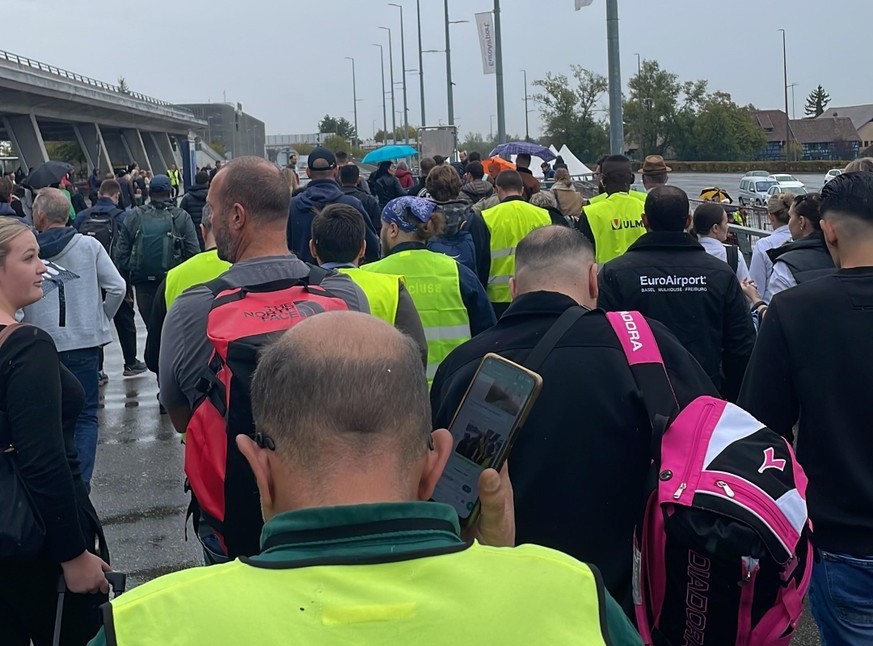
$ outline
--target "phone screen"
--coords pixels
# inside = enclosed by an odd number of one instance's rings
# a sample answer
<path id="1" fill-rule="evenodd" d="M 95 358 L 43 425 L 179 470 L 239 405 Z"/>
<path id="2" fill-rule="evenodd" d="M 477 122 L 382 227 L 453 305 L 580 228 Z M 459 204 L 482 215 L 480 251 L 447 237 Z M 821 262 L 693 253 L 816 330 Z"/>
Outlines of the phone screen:
<path id="1" fill-rule="evenodd" d="M 516 433 L 539 391 L 541 381 L 537 375 L 494 356 L 486 356 L 455 416 L 450 429 L 454 441 L 453 450 L 445 469 L 435 489 L 432 499 L 453 506 L 462 522 L 469 519 L 478 503 L 478 482 L 481 472 L 487 468 L 501 469 Z"/>

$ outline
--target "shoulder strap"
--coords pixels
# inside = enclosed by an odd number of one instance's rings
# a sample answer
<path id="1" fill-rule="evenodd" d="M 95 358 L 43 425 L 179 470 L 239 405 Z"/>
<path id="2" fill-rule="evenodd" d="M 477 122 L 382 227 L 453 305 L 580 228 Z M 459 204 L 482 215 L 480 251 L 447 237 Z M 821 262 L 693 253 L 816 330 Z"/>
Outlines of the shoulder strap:
<path id="1" fill-rule="evenodd" d="M 651 328 L 643 315 L 635 311 L 618 311 L 605 314 L 621 344 L 653 429 L 653 455 L 659 460 L 660 440 L 668 425 L 679 412 L 679 406 L 660 351 Z"/>
<path id="2" fill-rule="evenodd" d="M 310 270 L 307 283 L 316 286 L 321 284 L 324 279 L 336 272 L 328 270 L 316 265 L 310 263 L 306 263 Z"/>
<path id="3" fill-rule="evenodd" d="M 9 337 L 14 332 L 18 329 L 27 325 L 23 323 L 14 323 L 6 326 L 0 333 L 0 349 Z"/>
<path id="4" fill-rule="evenodd" d="M 525 367 L 535 372 L 539 370 L 557 344 L 575 323 L 590 310 L 580 306 L 573 306 L 564 311 L 533 349 L 525 362 Z"/>
<path id="5" fill-rule="evenodd" d="M 739 258 L 739 252 L 738 248 L 734 245 L 729 245 L 727 244 L 725 245 L 727 257 L 727 262 L 731 268 L 734 273 L 736 273 L 738 268 Z"/>

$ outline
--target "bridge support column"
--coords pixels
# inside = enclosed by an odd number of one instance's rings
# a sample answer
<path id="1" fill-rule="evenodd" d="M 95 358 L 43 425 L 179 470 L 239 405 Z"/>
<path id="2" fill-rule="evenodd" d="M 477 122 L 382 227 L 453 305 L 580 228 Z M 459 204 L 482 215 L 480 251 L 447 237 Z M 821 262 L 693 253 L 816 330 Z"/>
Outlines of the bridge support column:
<path id="1" fill-rule="evenodd" d="M 140 132 L 146 152 L 150 161 L 157 166 L 149 168 L 154 174 L 165 173 L 168 166 L 168 162 L 164 157 L 157 144 L 154 133 L 148 132 Z"/>
<path id="2" fill-rule="evenodd" d="M 112 170 L 112 162 L 102 135 L 99 125 L 95 123 L 74 123 L 73 126 L 76 137 L 87 161 L 90 173 L 96 168 L 100 171 L 100 177 L 101 177 Z"/>
<path id="3" fill-rule="evenodd" d="M 121 131 L 122 137 L 126 144 L 129 151 L 132 156 L 134 161 L 138 163 L 141 169 L 148 169 L 153 170 L 139 130 L 135 128 L 133 129 L 124 129 Z"/>
<path id="4" fill-rule="evenodd" d="M 102 130 L 102 138 L 107 151 L 112 162 L 113 166 L 126 166 L 134 160 L 125 141 L 118 131 L 108 131 Z"/>
<path id="5" fill-rule="evenodd" d="M 162 156 L 165 162 L 164 170 L 161 172 L 165 172 L 170 164 L 175 163 L 180 170 L 182 168 L 181 161 L 181 155 L 177 155 L 173 148 L 169 135 L 165 132 L 153 133 L 153 135 L 156 145 Z"/>
<path id="6" fill-rule="evenodd" d="M 26 115 L 11 115 L 3 117 L 4 126 L 10 137 L 13 146 L 19 157 L 23 167 L 27 169 L 31 169 L 44 162 L 50 160 L 36 118 L 32 113 Z"/>

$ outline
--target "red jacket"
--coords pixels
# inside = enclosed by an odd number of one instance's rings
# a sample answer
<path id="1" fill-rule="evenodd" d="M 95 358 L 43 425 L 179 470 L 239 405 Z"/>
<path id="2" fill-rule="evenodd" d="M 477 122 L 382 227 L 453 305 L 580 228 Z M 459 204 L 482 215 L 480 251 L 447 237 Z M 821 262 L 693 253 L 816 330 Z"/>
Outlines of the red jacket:
<path id="1" fill-rule="evenodd" d="M 402 188 L 407 189 L 411 188 L 415 184 L 415 180 L 411 172 L 407 170 L 397 168 L 395 171 L 395 176 L 400 182 Z"/>

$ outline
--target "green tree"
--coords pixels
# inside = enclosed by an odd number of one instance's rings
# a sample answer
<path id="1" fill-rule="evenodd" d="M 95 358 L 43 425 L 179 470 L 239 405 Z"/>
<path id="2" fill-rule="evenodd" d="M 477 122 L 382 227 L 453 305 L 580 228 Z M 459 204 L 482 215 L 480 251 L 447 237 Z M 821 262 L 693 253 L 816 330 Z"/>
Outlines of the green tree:
<path id="1" fill-rule="evenodd" d="M 810 117 L 817 117 L 824 113 L 830 101 L 831 97 L 824 89 L 820 83 L 809 95 L 806 100 L 806 104 L 804 110 L 806 115 Z"/>
<path id="2" fill-rule="evenodd" d="M 84 153 L 78 143 L 59 141 L 45 142 L 46 151 L 50 160 L 63 161 L 75 165 L 81 165 L 86 163 L 86 158 Z"/>
<path id="3" fill-rule="evenodd" d="M 624 117 L 626 137 L 638 145 L 641 155 L 658 154 L 667 155 L 671 149 L 687 145 L 687 138 L 690 128 L 706 90 L 706 81 L 701 81 L 681 83 L 677 75 L 661 68 L 657 61 L 644 60 L 638 73 L 628 81 L 629 96 L 624 103 Z"/>
<path id="4" fill-rule="evenodd" d="M 348 152 L 349 152 L 349 141 L 346 139 L 336 134 L 331 134 L 322 141 L 321 145 L 326 148 L 334 152 L 342 150 Z"/>
<path id="5" fill-rule="evenodd" d="M 723 92 L 715 92 L 702 100 L 700 112 L 695 119 L 692 132 L 694 145 L 693 152 L 684 158 L 698 160 L 715 160 L 734 161 L 754 159 L 766 145 L 766 139 L 763 131 L 759 128 L 749 107 L 742 107 L 733 102 L 730 94 Z"/>
<path id="6" fill-rule="evenodd" d="M 545 125 L 544 129 L 547 141 L 557 146 L 565 144 L 582 158 L 595 158 L 608 149 L 608 130 L 605 120 L 596 116 L 600 111 L 599 104 L 608 87 L 607 79 L 578 65 L 571 65 L 571 71 L 576 84 L 575 89 L 566 75 L 548 73 L 545 78 L 534 81 L 535 86 L 542 88 L 542 92 L 535 95 L 533 99 L 539 103 L 541 115 Z"/>
<path id="7" fill-rule="evenodd" d="M 459 150 L 465 150 L 469 153 L 474 151 L 480 153 L 483 159 L 485 159 L 497 143 L 490 137 L 486 138 L 481 133 L 475 132 L 469 132 L 459 144 Z"/>
<path id="8" fill-rule="evenodd" d="M 329 133 L 334 134 L 342 138 L 347 142 L 345 147 L 348 148 L 348 142 L 352 142 L 355 146 L 358 142 L 358 135 L 353 125 L 346 119 L 342 117 L 336 118 L 326 114 L 318 125 L 319 133 Z"/>
<path id="9" fill-rule="evenodd" d="M 119 93 L 124 94 L 131 94 L 125 78 L 123 76 L 119 76 L 118 81 L 117 89 Z"/>

